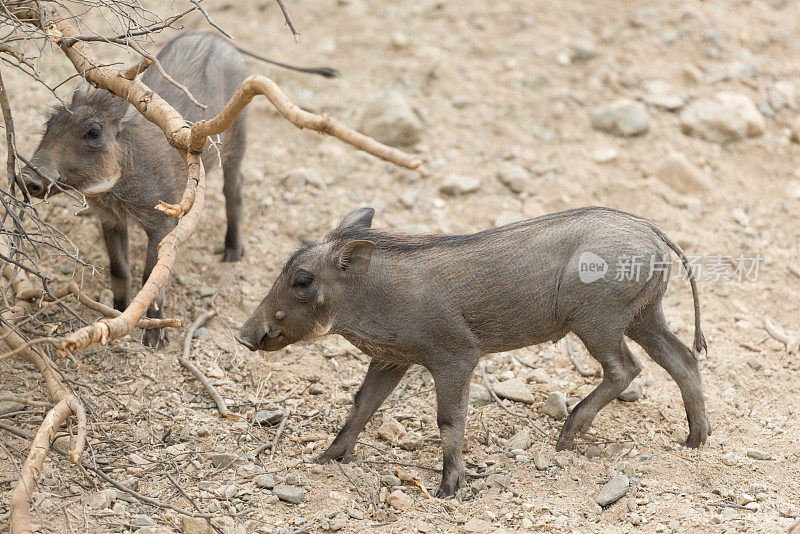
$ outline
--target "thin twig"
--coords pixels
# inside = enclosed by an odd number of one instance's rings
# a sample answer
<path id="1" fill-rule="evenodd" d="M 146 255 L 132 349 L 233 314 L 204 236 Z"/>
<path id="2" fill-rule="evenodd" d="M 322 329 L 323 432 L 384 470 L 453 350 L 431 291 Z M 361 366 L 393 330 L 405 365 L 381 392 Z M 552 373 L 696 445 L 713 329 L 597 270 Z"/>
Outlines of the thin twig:
<path id="1" fill-rule="evenodd" d="M 577 358 L 577 354 L 574 350 L 571 341 L 567 335 L 564 340 L 565 351 L 573 365 L 580 375 L 584 377 L 597 377 L 601 375 L 600 370 L 591 371 L 584 368 Z"/>
<path id="2" fill-rule="evenodd" d="M 216 314 L 215 309 L 202 314 L 199 318 L 192 323 L 188 329 L 184 342 L 183 353 L 178 358 L 179 363 L 193 374 L 211 396 L 215 404 L 220 415 L 225 418 L 228 414 L 228 409 L 223 399 L 205 375 L 191 362 L 188 359 L 191 349 L 191 343 L 196 330 L 203 325 Z"/>
<path id="3" fill-rule="evenodd" d="M 485 366 L 480 365 L 483 382 L 496 404 L 497 404 L 506 412 L 513 416 L 525 419 L 541 434 L 548 439 L 551 437 L 543 430 L 528 416 L 524 414 L 515 412 L 508 408 L 497 395 L 489 381 L 485 371 Z"/>
<path id="4" fill-rule="evenodd" d="M 283 0 L 276 0 L 283 14 L 286 23 L 289 27 L 292 33 L 296 43 L 298 43 L 300 34 L 295 27 L 290 15 L 288 9 Z"/>

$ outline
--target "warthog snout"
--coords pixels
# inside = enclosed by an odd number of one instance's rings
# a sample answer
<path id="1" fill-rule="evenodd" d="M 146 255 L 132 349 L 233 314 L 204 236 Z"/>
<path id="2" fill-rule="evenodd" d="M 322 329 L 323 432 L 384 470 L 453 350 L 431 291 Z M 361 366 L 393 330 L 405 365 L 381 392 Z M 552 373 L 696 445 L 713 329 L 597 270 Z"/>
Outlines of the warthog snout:
<path id="1" fill-rule="evenodd" d="M 261 321 L 250 319 L 240 329 L 234 336 L 237 341 L 252 351 L 260 350 L 275 350 L 270 347 L 283 339 L 283 331 L 271 325 L 264 325 Z"/>
<path id="2" fill-rule="evenodd" d="M 44 198 L 50 186 L 48 182 L 34 171 L 25 167 L 17 178 L 17 182 L 21 189 L 28 192 L 32 197 L 39 198 Z"/>

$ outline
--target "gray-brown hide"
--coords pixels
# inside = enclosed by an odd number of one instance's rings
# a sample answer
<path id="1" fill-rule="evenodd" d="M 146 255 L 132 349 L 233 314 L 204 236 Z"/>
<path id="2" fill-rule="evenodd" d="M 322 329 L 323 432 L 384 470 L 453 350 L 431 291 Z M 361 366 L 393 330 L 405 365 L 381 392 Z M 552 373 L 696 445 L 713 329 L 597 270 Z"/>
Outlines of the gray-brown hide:
<path id="1" fill-rule="evenodd" d="M 129 262 L 128 223 L 135 222 L 143 228 L 148 240 L 143 280 L 147 279 L 156 262 L 158 244 L 178 222 L 153 208 L 161 200 L 171 203 L 179 202 L 186 185 L 186 168 L 178 152 L 168 144 L 162 132 L 125 101 L 108 92 L 91 88 L 86 84 L 74 94 L 70 105 L 55 108 L 45 126 L 45 132 L 30 163 L 41 173 L 56 180 L 53 184 L 30 168 L 23 169 L 21 178 L 24 186 L 31 195 L 39 198 L 57 193 L 64 186 L 83 192 L 94 214 L 99 217 L 110 262 L 110 270 L 115 309 L 122 310 L 129 304 L 131 278 Z M 168 102 L 189 122 L 215 116 L 234 93 L 247 74 L 245 62 L 236 49 L 225 39 L 210 33 L 183 35 L 169 42 L 157 56 L 165 71 L 188 88 L 197 99 L 209 107 L 205 111 L 191 103 L 183 92 L 171 84 L 153 66 L 142 75 L 142 81 Z M 207 147 L 202 157 L 206 169 L 216 168 L 218 159 L 222 161 L 227 220 L 223 261 L 238 261 L 244 251 L 240 225 L 242 205 L 240 165 L 246 147 L 245 112 L 222 134 L 220 154 L 212 147 Z M 147 311 L 147 317 L 163 317 L 163 292 Z M 150 346 L 158 345 L 161 333 L 155 329 L 145 332 L 144 343 Z"/>
<path id="2" fill-rule="evenodd" d="M 444 457 L 440 495 L 451 495 L 464 480 L 462 450 L 470 380 L 480 356 L 560 339 L 572 330 L 603 367 L 603 382 L 575 407 L 562 428 L 557 445 L 559 450 L 573 445 L 575 437 L 588 430 L 598 411 L 618 396 L 640 372 L 641 366 L 626 344 L 625 335 L 634 340 L 676 380 L 683 397 L 690 430 L 686 445 L 697 448 L 712 433 L 702 391 L 697 355 L 671 332 L 662 313 L 662 298 L 667 288 L 670 248 L 687 261 L 679 247 L 653 224 L 629 214 L 603 208 L 582 208 L 553 214 L 470 235 L 452 236 L 394 234 L 371 229 L 373 210 L 366 208 L 350 213 L 324 241 L 302 247 L 287 262 L 267 296 L 237 333 L 238 341 L 253 350 L 277 350 L 289 344 L 328 333 L 340 334 L 373 359 L 342 430 L 318 461 L 347 460 L 363 427 L 413 363 L 425 366 L 435 379 L 439 426 Z M 640 276 L 615 276 L 615 266 L 634 256 L 644 263 Z M 580 269 L 589 260 L 610 267 L 603 278 L 583 282 Z M 704 350 L 695 280 L 690 274 L 695 313 L 695 351 Z M 668 272 L 648 276 L 651 258 Z"/>

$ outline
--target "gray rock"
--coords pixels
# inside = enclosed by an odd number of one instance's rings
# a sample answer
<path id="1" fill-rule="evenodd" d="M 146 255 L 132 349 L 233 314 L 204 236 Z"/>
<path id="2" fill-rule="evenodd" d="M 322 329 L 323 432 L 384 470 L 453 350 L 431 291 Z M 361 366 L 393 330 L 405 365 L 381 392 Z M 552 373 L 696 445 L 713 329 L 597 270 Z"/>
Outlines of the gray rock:
<path id="1" fill-rule="evenodd" d="M 565 398 L 563 393 L 556 391 L 549 394 L 542 408 L 543 413 L 558 420 L 564 419 L 568 414 Z"/>
<path id="2" fill-rule="evenodd" d="M 680 115 L 682 131 L 687 134 L 712 142 L 725 143 L 762 135 L 765 129 L 765 122 L 764 118 L 750 98 L 742 94 L 727 92 L 722 92 L 711 98 L 701 98 L 691 103 Z"/>
<path id="3" fill-rule="evenodd" d="M 86 503 L 91 510 L 99 510 L 109 508 L 115 499 L 116 497 L 116 492 L 111 489 L 106 489 L 90 494 L 86 501 Z"/>
<path id="4" fill-rule="evenodd" d="M 763 365 L 759 359 L 755 356 L 751 356 L 748 360 L 747 363 L 753 370 L 757 371 L 763 368 Z"/>
<path id="5" fill-rule="evenodd" d="M 466 194 L 477 191 L 481 185 L 481 181 L 478 177 L 450 174 L 441 183 L 439 190 L 442 194 L 450 196 L 456 196 Z"/>
<path id="6" fill-rule="evenodd" d="M 498 171 L 497 176 L 498 180 L 510 189 L 513 193 L 522 193 L 528 189 L 530 182 L 530 174 L 527 170 L 520 166 L 515 164 L 507 164 Z"/>
<path id="7" fill-rule="evenodd" d="M 535 398 L 523 381 L 517 378 L 513 378 L 508 380 L 494 384 L 493 388 L 498 397 L 514 401 L 532 404 L 535 402 Z"/>
<path id="8" fill-rule="evenodd" d="M 469 533 L 479 533 L 488 532 L 494 529 L 491 523 L 479 518 L 475 517 L 466 522 L 462 527 L 463 530 Z"/>
<path id="9" fill-rule="evenodd" d="M 261 426 L 268 425 L 273 425 L 279 423 L 282 418 L 284 414 L 282 410 L 258 410 L 253 416 L 253 423 Z"/>
<path id="10" fill-rule="evenodd" d="M 406 450 L 417 450 L 423 447 L 424 441 L 423 436 L 419 432 L 415 432 L 407 432 L 401 436 L 397 443 L 400 447 Z"/>
<path id="11" fill-rule="evenodd" d="M 215 531 L 207 519 L 187 516 L 181 516 L 181 530 L 182 534 L 215 534 Z"/>
<path id="12" fill-rule="evenodd" d="M 484 406 L 491 404 L 493 400 L 488 390 L 484 386 L 472 383 L 474 384 L 470 384 L 469 400 L 470 404 L 477 407 Z"/>
<path id="13" fill-rule="evenodd" d="M 723 454 L 720 458 L 721 462 L 725 465 L 729 466 L 733 466 L 737 465 L 738 461 L 737 457 L 734 453 L 730 452 L 730 453 Z"/>
<path id="14" fill-rule="evenodd" d="M 644 105 L 639 102 L 625 98 L 621 98 L 608 105 L 596 108 L 591 114 L 591 123 L 593 128 L 613 135 L 626 137 L 644 134 L 649 129 L 649 116 Z"/>
<path id="15" fill-rule="evenodd" d="M 276 483 L 273 474 L 262 474 L 256 477 L 255 482 L 257 487 L 271 489 L 276 485 Z"/>
<path id="16" fill-rule="evenodd" d="M 623 474 L 619 474 L 607 482 L 599 491 L 595 498 L 596 503 L 600 506 L 604 507 L 615 502 L 624 496 L 628 491 L 630 484 L 630 482 L 627 476 Z"/>
<path id="17" fill-rule="evenodd" d="M 494 473 L 487 476 L 486 481 L 486 485 L 491 488 L 495 488 L 506 489 L 510 486 L 511 482 L 510 476 L 503 474 Z"/>
<path id="18" fill-rule="evenodd" d="M 347 512 L 350 517 L 357 520 L 362 520 L 366 517 L 365 516 L 364 512 L 356 508 L 350 508 Z"/>
<path id="19" fill-rule="evenodd" d="M 410 146 L 420 141 L 423 129 L 423 125 L 408 102 L 402 94 L 393 91 L 373 101 L 368 105 L 361 118 L 360 127 L 361 131 L 383 143 L 393 146 Z"/>
<path id="20" fill-rule="evenodd" d="M 414 504 L 412 499 L 400 489 L 397 489 L 392 492 L 386 497 L 386 503 L 394 508 L 399 511 L 405 510 L 411 508 Z"/>
<path id="21" fill-rule="evenodd" d="M 518 432 L 513 436 L 509 438 L 506 444 L 506 449 L 512 451 L 518 449 L 524 450 L 529 448 L 531 443 L 530 431 L 527 427 L 523 427 L 523 429 Z"/>
<path id="22" fill-rule="evenodd" d="M 195 330 L 193 337 L 195 339 L 204 339 L 209 338 L 212 336 L 212 332 L 207 328 L 203 327 L 200 327 Z"/>
<path id="23" fill-rule="evenodd" d="M 746 453 L 748 457 L 753 459 L 760 460 L 771 460 L 772 458 L 771 454 L 768 452 L 756 449 L 749 449 Z"/>
<path id="24" fill-rule="evenodd" d="M 156 526 L 156 521 L 150 517 L 144 514 L 137 514 L 130 521 L 131 525 L 138 527 L 151 526 Z"/>
<path id="25" fill-rule="evenodd" d="M 282 501 L 294 504 L 301 504 L 304 500 L 304 492 L 301 488 L 284 484 L 273 487 L 273 494 L 277 496 Z"/>
<path id="26" fill-rule="evenodd" d="M 634 380 L 618 397 L 618 399 L 628 402 L 634 402 L 639 400 L 643 398 L 643 388 L 641 382 L 638 380 Z"/>
<path id="27" fill-rule="evenodd" d="M 216 292 L 215 289 L 207 286 L 202 287 L 198 289 L 198 294 L 200 298 L 205 298 L 213 296 Z"/>
<path id="28" fill-rule="evenodd" d="M 381 476 L 381 483 L 389 487 L 395 487 L 401 485 L 401 481 L 397 476 L 389 474 L 384 474 L 386 475 Z"/>
<path id="29" fill-rule="evenodd" d="M 218 469 L 225 468 L 231 466 L 237 459 L 237 455 L 230 453 L 216 453 L 211 456 L 211 461 L 213 466 Z"/>

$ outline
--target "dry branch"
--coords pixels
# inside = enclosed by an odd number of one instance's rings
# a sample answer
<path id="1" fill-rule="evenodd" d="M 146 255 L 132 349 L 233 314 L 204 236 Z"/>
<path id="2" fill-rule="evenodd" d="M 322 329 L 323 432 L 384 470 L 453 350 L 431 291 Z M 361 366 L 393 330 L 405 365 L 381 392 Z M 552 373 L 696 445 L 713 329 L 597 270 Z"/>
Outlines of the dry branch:
<path id="1" fill-rule="evenodd" d="M 787 352 L 791 354 L 800 350 L 800 335 L 787 333 L 782 327 L 772 322 L 772 320 L 767 316 L 764 317 L 765 329 L 769 335 L 786 346 Z"/>
<path id="2" fill-rule="evenodd" d="M 224 400 L 207 378 L 188 358 L 191 350 L 191 342 L 197 329 L 204 325 L 210 318 L 216 315 L 216 311 L 212 310 L 203 314 L 195 321 L 190 325 L 185 338 L 182 356 L 178 356 L 178 362 L 193 374 L 211 396 L 215 404 L 220 415 L 225 418 L 228 414 L 228 409 Z"/>

